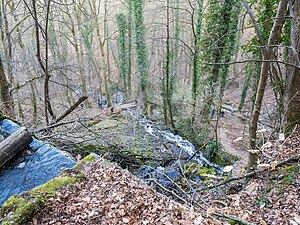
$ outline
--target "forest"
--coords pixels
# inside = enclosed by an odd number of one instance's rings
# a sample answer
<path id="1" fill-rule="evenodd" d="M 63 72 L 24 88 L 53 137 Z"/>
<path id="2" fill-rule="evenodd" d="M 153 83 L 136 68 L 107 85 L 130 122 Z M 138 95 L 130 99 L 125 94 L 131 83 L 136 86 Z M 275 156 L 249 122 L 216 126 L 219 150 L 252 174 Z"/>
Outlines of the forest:
<path id="1" fill-rule="evenodd" d="M 299 169 L 300 143 L 300 0 L 50 0 L 0 0 L 0 194 L 0 224 L 9 224 L 263 224 L 300 224 Z M 11 173 L 17 177 L 24 173 L 24 182 L 14 183 Z M 42 194 L 43 184 L 52 190 Z M 30 168 L 37 171 L 28 179 Z M 112 192 L 110 187 L 123 192 Z M 39 165 L 32 164 L 33 161 L 40 161 Z M 44 149 L 44 143 L 51 147 Z M 43 151 L 43 157 L 36 155 Z M 57 162 L 51 161 L 57 156 Z"/>

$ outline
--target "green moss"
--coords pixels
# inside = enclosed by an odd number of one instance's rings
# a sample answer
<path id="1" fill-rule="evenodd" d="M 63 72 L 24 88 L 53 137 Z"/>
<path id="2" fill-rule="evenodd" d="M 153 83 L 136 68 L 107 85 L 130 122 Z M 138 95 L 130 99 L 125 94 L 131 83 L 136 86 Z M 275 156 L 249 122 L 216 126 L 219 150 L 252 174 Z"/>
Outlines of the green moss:
<path id="1" fill-rule="evenodd" d="M 5 218 L 2 224 L 15 224 L 17 225 L 26 223 L 40 208 L 42 208 L 47 201 L 51 197 L 56 197 L 56 191 L 62 187 L 68 185 L 73 184 L 82 180 L 82 176 L 80 174 L 75 177 L 70 177 L 64 176 L 55 178 L 43 185 L 37 187 L 33 189 L 29 192 L 21 194 L 20 196 L 26 196 L 25 198 L 21 197 L 13 196 L 8 199 L 2 206 L 0 210 L 0 217 Z M 8 214 L 13 216 L 6 218 Z"/>
<path id="2" fill-rule="evenodd" d="M 85 157 L 86 156 L 92 153 L 95 153 L 101 155 L 111 151 L 115 149 L 108 148 L 107 146 L 100 146 L 91 144 L 87 144 L 87 145 L 80 146 L 75 149 L 74 152 L 75 154 L 79 154 Z"/>
<path id="3" fill-rule="evenodd" d="M 285 171 L 294 172 L 295 172 L 297 168 L 296 166 L 292 165 L 290 166 L 284 167 L 279 170 Z"/>
<path id="4" fill-rule="evenodd" d="M 30 200 L 28 201 L 23 198 L 15 197 L 17 196 L 13 196 L 7 200 L 2 206 L 0 213 L 1 217 L 3 217 L 10 212 L 14 212 L 10 222 L 10 219 L 6 219 L 2 224 L 23 224 L 27 222 L 33 215 L 37 210 L 39 208 L 39 204 L 34 200 Z"/>
<path id="5" fill-rule="evenodd" d="M 215 175 L 216 173 L 215 169 L 213 168 L 207 167 L 203 167 L 203 166 L 196 163 L 186 163 L 184 166 L 185 170 L 185 174 L 188 176 L 193 176 L 197 174 L 198 175 L 202 177 L 204 177 L 208 174 Z"/>
<path id="6" fill-rule="evenodd" d="M 31 194 L 37 196 L 41 196 L 39 195 L 54 197 L 57 190 L 65 186 L 76 183 L 76 182 L 80 181 L 78 178 L 74 177 L 57 177 L 44 184 L 33 189 L 32 188 Z"/>
<path id="7" fill-rule="evenodd" d="M 87 156 L 78 162 L 77 163 L 73 168 L 76 170 L 80 170 L 82 167 L 88 163 L 92 163 L 96 161 L 96 159 L 95 155 L 90 154 L 90 155 Z"/>

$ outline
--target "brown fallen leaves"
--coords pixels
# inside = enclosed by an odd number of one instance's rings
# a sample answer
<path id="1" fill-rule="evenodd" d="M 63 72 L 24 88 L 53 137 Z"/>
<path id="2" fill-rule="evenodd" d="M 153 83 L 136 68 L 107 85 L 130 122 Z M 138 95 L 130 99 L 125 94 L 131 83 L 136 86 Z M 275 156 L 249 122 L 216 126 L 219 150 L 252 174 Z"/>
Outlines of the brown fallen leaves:
<path id="1" fill-rule="evenodd" d="M 194 224 L 205 224 L 200 214 L 189 209 L 162 196 L 149 187 L 141 183 L 133 176 L 128 172 L 108 163 L 97 163 L 88 172 L 89 181 L 64 188 L 57 193 L 57 198 L 51 200 L 47 204 L 45 209 L 33 218 L 31 224 L 79 224 L 106 224 L 139 224 L 143 225 L 152 224 L 170 225 L 181 224 L 185 225 Z"/>
<path id="2" fill-rule="evenodd" d="M 269 165 L 269 171 L 259 174 L 248 182 L 242 191 L 233 196 L 229 196 L 232 200 L 229 206 L 232 208 L 236 215 L 255 224 L 272 224 L 276 225 L 287 224 L 300 225 L 300 187 L 299 162 L 293 165 L 288 165 L 275 171 L 278 161 L 282 161 L 296 155 L 300 155 L 300 126 L 296 126 L 292 134 L 286 140 L 284 143 L 276 148 L 268 149 L 264 149 L 264 155 L 269 157 L 262 158 L 262 161 L 269 164 L 260 164 L 263 165 Z"/>
<path id="3" fill-rule="evenodd" d="M 296 126 L 290 136 L 281 144 L 275 148 L 271 148 L 263 149 L 262 153 L 263 153 L 264 158 L 262 160 L 267 163 L 270 163 L 275 160 L 280 161 L 286 160 L 287 159 L 293 156 L 298 155 L 300 154 L 300 125 L 296 125 Z"/>

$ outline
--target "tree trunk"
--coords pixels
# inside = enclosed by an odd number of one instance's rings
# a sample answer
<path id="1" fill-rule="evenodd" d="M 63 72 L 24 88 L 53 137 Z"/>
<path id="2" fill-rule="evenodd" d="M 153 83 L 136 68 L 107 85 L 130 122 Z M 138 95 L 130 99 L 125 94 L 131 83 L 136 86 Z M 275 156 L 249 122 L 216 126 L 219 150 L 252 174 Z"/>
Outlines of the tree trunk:
<path id="1" fill-rule="evenodd" d="M 53 111 L 52 108 L 50 100 L 49 87 L 50 75 L 48 69 L 48 20 L 50 10 L 50 6 L 51 0 L 47 1 L 46 22 L 45 29 L 44 34 L 45 32 L 45 52 L 46 50 L 45 57 L 45 65 L 42 59 L 41 55 L 40 34 L 40 25 L 38 21 L 37 11 L 36 6 L 36 0 L 32 0 L 33 10 L 33 16 L 35 23 L 35 30 L 36 42 L 37 52 L 36 56 L 38 60 L 40 66 L 45 75 L 44 88 L 44 108 L 46 121 L 47 125 L 49 124 L 49 120 L 48 111 L 49 113 L 54 120 L 55 116 Z"/>
<path id="2" fill-rule="evenodd" d="M 277 18 L 274 23 L 271 31 L 269 36 L 268 45 L 270 47 L 262 47 L 262 55 L 263 60 L 267 60 L 262 63 L 262 64 L 257 92 L 255 101 L 251 117 L 251 120 L 249 128 L 249 135 L 251 148 L 256 149 L 256 134 L 259 117 L 264 95 L 267 82 L 269 75 L 270 62 L 268 60 L 272 60 L 272 45 L 277 45 L 278 41 L 283 26 L 284 18 L 286 12 L 286 8 L 288 0 L 281 0 L 279 3 L 276 16 L 275 18 Z M 258 38 L 261 46 L 264 46 L 263 41 L 252 12 L 251 13 L 250 8 L 246 2 L 247 1 L 243 1 L 245 6 L 246 7 L 254 25 L 256 29 Z M 256 154 L 249 153 L 248 171 L 252 170 L 257 158 Z"/>
<path id="3" fill-rule="evenodd" d="M 291 78 L 288 89 L 288 94 L 287 115 L 287 119 L 288 123 L 292 125 L 292 126 L 296 124 L 300 124 L 300 73 L 300 69 L 298 68 L 293 68 Z M 300 51 L 300 1 L 295 1 L 294 4 L 294 9 L 291 8 L 292 6 L 290 5 L 290 10 L 293 10 L 294 14 L 294 16 L 291 12 L 292 21 L 291 34 L 291 40 L 292 46 L 295 50 L 299 61 Z M 289 56 L 294 59 L 293 55 Z M 290 0 L 289 4 L 291 4 L 292 4 Z M 298 66 L 300 66 L 298 61 Z"/>
<path id="4" fill-rule="evenodd" d="M 23 127 L 19 129 L 19 130 L 12 134 L 0 143 L 0 168 L 11 159 L 18 153 L 26 148 L 28 145 L 32 140 L 30 133 L 26 130 L 27 129 Z"/>
<path id="5" fill-rule="evenodd" d="M 13 101 L 12 97 L 10 94 L 9 85 L 10 87 L 9 81 L 8 81 L 5 73 L 1 56 L 0 57 L 0 88 L 1 100 L 4 106 L 4 111 L 3 109 L 4 114 L 6 114 L 10 116 L 14 116 L 14 112 Z"/>
<path id="6" fill-rule="evenodd" d="M 128 55 L 128 66 L 127 81 L 128 93 L 128 97 L 131 98 L 132 96 L 132 59 L 132 19 L 133 21 L 132 14 L 132 10 L 133 12 L 132 5 L 132 1 L 130 0 L 128 2 L 129 6 L 128 4 L 128 51 L 127 49 Z"/>

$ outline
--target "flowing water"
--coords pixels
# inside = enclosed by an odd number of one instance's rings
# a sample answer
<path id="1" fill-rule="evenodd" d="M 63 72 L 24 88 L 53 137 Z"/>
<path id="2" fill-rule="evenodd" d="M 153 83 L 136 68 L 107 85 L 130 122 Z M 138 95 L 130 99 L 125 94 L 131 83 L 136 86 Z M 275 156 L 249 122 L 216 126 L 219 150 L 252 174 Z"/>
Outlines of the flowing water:
<path id="1" fill-rule="evenodd" d="M 140 125 L 144 128 L 146 132 L 153 136 L 158 141 L 162 143 L 167 144 L 169 149 L 173 150 L 172 157 L 178 158 L 178 160 L 173 162 L 168 165 L 155 167 L 151 165 L 146 166 L 139 171 L 137 175 L 145 180 L 149 184 L 146 179 L 155 177 L 157 181 L 165 186 L 170 185 L 174 181 L 178 180 L 180 177 L 182 172 L 180 168 L 185 163 L 196 163 L 203 166 L 207 166 L 215 168 L 216 172 L 218 173 L 222 171 L 221 167 L 211 162 L 202 155 L 202 152 L 197 152 L 197 150 L 193 144 L 187 140 L 183 139 L 181 136 L 173 134 L 170 130 L 164 130 L 162 125 L 155 124 L 155 123 L 143 117 L 140 121 Z M 194 179 L 199 182 L 202 179 L 198 176 Z M 179 158 L 183 158 L 186 160 L 179 160 Z"/>
<path id="2" fill-rule="evenodd" d="M 26 191 L 43 184 L 57 176 L 64 168 L 70 168 L 75 165 L 75 161 L 65 153 L 57 149 L 34 138 L 26 151 L 13 158 L 10 163 L 9 163 L 0 169 L 0 207 L 4 201 L 8 199 L 11 195 L 20 193 Z M 20 128 L 20 126 L 8 119 L 0 120 L 0 141 Z"/>

